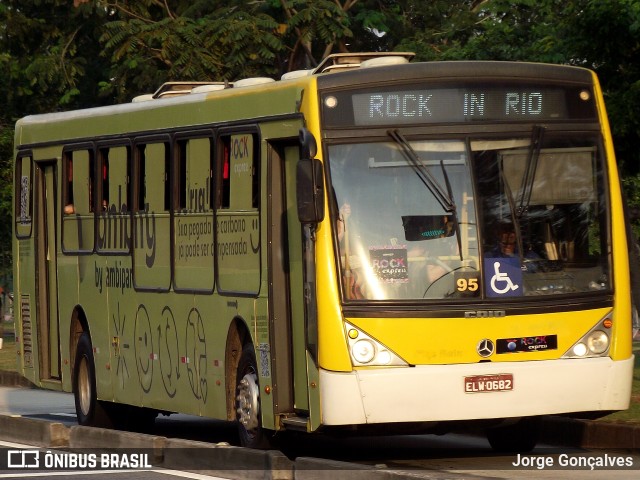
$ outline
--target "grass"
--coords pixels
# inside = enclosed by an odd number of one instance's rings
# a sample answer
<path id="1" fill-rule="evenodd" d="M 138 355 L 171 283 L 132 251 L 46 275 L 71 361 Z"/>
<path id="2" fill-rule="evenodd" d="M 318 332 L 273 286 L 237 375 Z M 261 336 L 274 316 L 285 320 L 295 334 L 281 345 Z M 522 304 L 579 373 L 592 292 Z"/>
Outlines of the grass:
<path id="1" fill-rule="evenodd" d="M 628 410 L 615 413 L 602 418 L 600 421 L 619 422 L 629 423 L 628 422 L 640 423 L 640 342 L 635 342 L 633 348 L 635 356 L 635 363 L 632 387 L 631 403 Z M 0 370 L 11 371 L 16 371 L 16 347 L 14 335 L 14 326 L 13 322 L 2 322 L 1 326 L 4 330 L 4 339 L 2 348 L 0 350 Z"/>
<path id="2" fill-rule="evenodd" d="M 16 347 L 14 333 L 14 324 L 12 320 L 11 322 L 2 322 L 0 325 L 0 333 L 2 333 L 3 339 L 3 344 L 0 350 L 0 370 L 11 371 L 16 371 Z"/>
<path id="3" fill-rule="evenodd" d="M 640 342 L 634 342 L 633 347 L 633 352 L 635 356 L 635 361 L 632 385 L 631 402 L 628 410 L 617 412 L 602 418 L 600 421 L 629 422 L 640 423 Z"/>

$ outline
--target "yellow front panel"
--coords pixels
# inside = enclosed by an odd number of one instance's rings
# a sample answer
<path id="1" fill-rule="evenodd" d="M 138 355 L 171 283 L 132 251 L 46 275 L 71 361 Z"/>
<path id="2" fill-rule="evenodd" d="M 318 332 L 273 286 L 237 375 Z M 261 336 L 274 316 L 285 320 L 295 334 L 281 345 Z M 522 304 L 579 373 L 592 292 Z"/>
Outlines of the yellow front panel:
<path id="1" fill-rule="evenodd" d="M 483 360 L 477 352 L 477 346 L 482 339 L 489 339 L 495 343 L 498 339 L 512 339 L 518 341 L 526 337 L 533 342 L 536 337 L 557 336 L 557 349 L 533 348 L 530 351 L 500 354 L 493 354 L 490 358 L 491 362 L 546 360 L 559 358 L 582 336 L 607 314 L 608 309 L 598 309 L 581 312 L 564 312 L 539 315 L 522 315 L 494 318 L 351 318 L 347 320 L 384 344 L 411 365 L 474 363 Z M 538 345 L 545 345 L 545 340 L 540 338 Z"/>

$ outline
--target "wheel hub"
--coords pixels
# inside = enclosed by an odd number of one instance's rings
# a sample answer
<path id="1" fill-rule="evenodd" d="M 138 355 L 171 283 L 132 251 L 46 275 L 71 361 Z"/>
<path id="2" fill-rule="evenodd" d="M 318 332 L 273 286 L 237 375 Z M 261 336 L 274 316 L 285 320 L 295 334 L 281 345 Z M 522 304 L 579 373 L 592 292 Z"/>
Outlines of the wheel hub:
<path id="1" fill-rule="evenodd" d="M 88 367 L 86 359 L 80 362 L 78 376 L 78 396 L 81 410 L 84 415 L 88 415 L 89 414 L 91 398 L 91 384 L 90 386 Z"/>
<path id="2" fill-rule="evenodd" d="M 253 373 L 247 373 L 238 384 L 237 399 L 237 417 L 239 422 L 248 430 L 256 429 L 259 425 L 259 388 L 257 382 L 257 376 Z"/>

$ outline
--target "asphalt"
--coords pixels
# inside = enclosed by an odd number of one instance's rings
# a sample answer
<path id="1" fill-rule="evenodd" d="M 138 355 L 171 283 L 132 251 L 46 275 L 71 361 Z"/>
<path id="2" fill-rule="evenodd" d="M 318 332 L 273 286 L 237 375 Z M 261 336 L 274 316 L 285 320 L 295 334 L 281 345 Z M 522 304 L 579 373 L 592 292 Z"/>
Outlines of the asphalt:
<path id="1" fill-rule="evenodd" d="M 226 443 L 208 443 L 114 430 L 79 426 L 67 426 L 60 423 L 37 419 L 0 415 L 0 440 L 26 444 L 45 448 L 80 449 L 123 449 L 146 452 L 154 467 L 191 471 L 230 479 L 307 480 L 335 480 L 337 472 L 350 471 L 349 477 L 362 478 L 369 480 L 416 480 L 416 473 L 398 472 L 322 459 L 306 458 L 290 459 L 278 451 L 260 451 L 231 446 Z M 543 419 L 540 441 L 548 445 L 588 449 L 596 449 L 635 453 L 640 452 L 640 425 L 632 423 L 618 423 L 603 421 L 579 420 L 555 416 Z M 36 388 L 28 381 L 14 372 L 0 371 L 0 386 Z"/>

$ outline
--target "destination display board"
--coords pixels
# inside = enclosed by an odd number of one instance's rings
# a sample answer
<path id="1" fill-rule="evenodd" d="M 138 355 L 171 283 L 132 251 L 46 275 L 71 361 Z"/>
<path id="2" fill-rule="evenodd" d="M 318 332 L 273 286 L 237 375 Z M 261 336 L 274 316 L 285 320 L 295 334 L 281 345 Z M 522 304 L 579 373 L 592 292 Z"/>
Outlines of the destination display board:
<path id="1" fill-rule="evenodd" d="M 597 118 L 592 91 L 581 87 L 569 86 L 518 84 L 479 84 L 470 83 L 454 88 L 449 85 L 430 86 L 422 85 L 391 86 L 325 93 L 322 99 L 324 123 L 326 127 L 365 126 L 391 126 L 395 125 L 480 122 L 531 122 L 581 120 L 593 120 Z"/>

